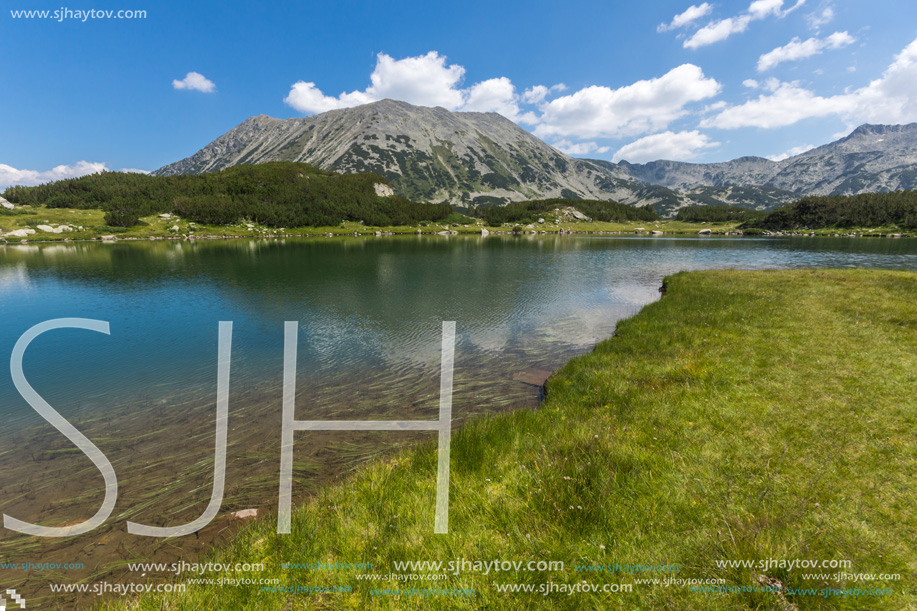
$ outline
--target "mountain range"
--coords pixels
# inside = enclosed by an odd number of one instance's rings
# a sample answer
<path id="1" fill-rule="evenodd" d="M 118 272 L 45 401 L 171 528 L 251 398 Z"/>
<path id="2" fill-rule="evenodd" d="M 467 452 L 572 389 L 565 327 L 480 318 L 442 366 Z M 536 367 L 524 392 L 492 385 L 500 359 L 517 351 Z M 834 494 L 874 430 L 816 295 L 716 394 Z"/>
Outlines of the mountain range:
<path id="1" fill-rule="evenodd" d="M 220 170 L 234 165 L 281 161 L 299 161 L 342 173 L 373 171 L 387 178 L 397 194 L 419 201 L 446 203 L 465 208 L 552 197 L 601 199 L 636 205 L 650 204 L 663 214 L 689 204 L 729 204 L 768 210 L 805 195 L 851 194 L 917 188 L 917 125 L 861 125 L 845 138 L 777 162 L 757 156 L 706 164 L 659 160 L 643 164 L 574 158 L 557 150 L 497 113 L 455 112 L 386 99 L 370 104 L 327 112 L 305 118 L 277 119 L 262 115 L 248 119 L 191 156 L 154 171 L 154 175 L 193 174 Z"/>

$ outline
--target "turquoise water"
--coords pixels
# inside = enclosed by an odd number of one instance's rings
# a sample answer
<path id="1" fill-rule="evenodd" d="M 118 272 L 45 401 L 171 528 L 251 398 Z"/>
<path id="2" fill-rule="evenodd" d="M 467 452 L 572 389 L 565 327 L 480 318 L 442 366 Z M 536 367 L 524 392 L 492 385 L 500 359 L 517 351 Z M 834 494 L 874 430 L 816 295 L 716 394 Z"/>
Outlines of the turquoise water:
<path id="1" fill-rule="evenodd" d="M 34 389 L 97 445 L 112 463 L 119 483 L 117 508 L 104 525 L 81 537 L 41 540 L 0 528 L 0 553 L 7 561 L 84 562 L 87 569 L 68 574 L 68 579 L 121 579 L 125 557 L 163 562 L 194 558 L 233 531 L 228 512 L 245 508 L 273 511 L 277 504 L 284 321 L 299 320 L 297 419 L 433 419 L 437 417 L 442 320 L 457 321 L 453 413 L 457 424 L 470 416 L 507 409 L 538 407 L 543 376 L 613 333 L 616 323 L 657 298 L 663 277 L 679 271 L 716 268 L 871 267 L 917 270 L 917 240 L 820 238 L 732 239 L 540 236 L 412 236 L 344 239 L 173 241 L 8 245 L 0 248 L 0 359 L 9 359 L 16 340 L 33 325 L 52 319 L 76 317 L 109 321 L 111 335 L 79 330 L 56 330 L 37 337 L 25 353 L 24 372 Z M 79 450 L 38 416 L 16 392 L 7 367 L 0 376 L 0 415 L 5 423 L 0 441 L 0 512 L 49 527 L 83 521 L 98 509 L 103 493 L 101 475 Z M 397 445 L 434 439 L 431 433 L 359 432 L 305 432 L 295 435 L 293 499 L 302 499 L 324 482 Z M 218 322 L 233 321 L 226 489 L 219 517 L 196 535 L 163 541 L 127 534 L 125 521 L 161 526 L 184 524 L 202 514 L 212 487 Z M 47 596 L 46 575 L 4 575 L 10 586 L 33 597 Z"/>
<path id="2" fill-rule="evenodd" d="M 110 321 L 111 336 L 77 330 L 54 331 L 37 338 L 26 353 L 25 372 L 33 387 L 62 412 L 80 414 L 128 405 L 137 410 L 167 405 L 178 397 L 200 396 L 205 403 L 215 388 L 217 323 L 222 320 L 234 321 L 232 391 L 278 388 L 282 373 L 282 333 L 284 320 L 300 321 L 299 376 L 301 389 L 339 384 L 355 391 L 365 375 L 378 385 L 438 374 L 440 321 L 457 320 L 457 393 L 463 385 L 503 385 L 522 369 L 553 369 L 613 332 L 615 322 L 657 298 L 662 277 L 680 270 L 722 268 L 842 267 L 861 266 L 917 270 L 917 242 L 911 240 L 819 238 L 755 239 L 661 239 L 586 237 L 413 237 L 405 238 L 260 241 L 254 240 L 88 244 L 13 245 L 0 248 L 0 355 L 8 359 L 16 339 L 32 325 L 52 318 L 79 317 Z M 17 394 L 8 374 L 0 376 L 0 407 L 9 424 L 35 424 L 41 422 Z M 347 407 L 373 413 L 387 406 L 352 404 Z M 487 409 L 487 405 L 456 405 L 456 411 Z M 403 396 L 402 401 L 415 402 L 423 397 Z"/>

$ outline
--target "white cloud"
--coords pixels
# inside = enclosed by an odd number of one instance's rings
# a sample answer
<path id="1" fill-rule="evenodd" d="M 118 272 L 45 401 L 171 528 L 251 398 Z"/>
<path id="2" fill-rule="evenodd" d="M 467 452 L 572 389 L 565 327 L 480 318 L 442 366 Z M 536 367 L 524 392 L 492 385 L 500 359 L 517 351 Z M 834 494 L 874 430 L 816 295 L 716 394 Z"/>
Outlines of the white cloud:
<path id="1" fill-rule="evenodd" d="M 462 92 L 455 88 L 464 78 L 465 68 L 455 64 L 446 66 L 446 56 L 441 56 L 434 50 L 423 56 L 413 57 L 396 60 L 384 53 L 378 55 L 376 68 L 371 76 L 372 85 L 365 93 L 376 99 L 388 98 L 401 100 L 425 106 L 441 106 L 451 110 L 460 107 L 464 101 Z"/>
<path id="2" fill-rule="evenodd" d="M 728 106 L 728 102 L 721 100 L 711 104 L 705 105 L 703 109 L 701 110 L 701 114 L 707 114 L 711 112 L 719 111 Z"/>
<path id="3" fill-rule="evenodd" d="M 696 32 L 683 43 L 684 48 L 695 49 L 713 44 L 726 39 L 732 35 L 744 32 L 752 21 L 760 20 L 773 15 L 779 18 L 784 17 L 804 4 L 805 0 L 797 0 L 796 4 L 789 9 L 783 10 L 784 0 L 754 0 L 745 12 L 739 15 L 711 22 Z"/>
<path id="4" fill-rule="evenodd" d="M 314 83 L 302 81 L 294 84 L 284 102 L 303 113 L 315 113 L 373 102 L 387 97 L 427 106 L 436 105 L 461 111 L 496 112 L 514 121 L 535 126 L 535 134 L 544 137 L 591 139 L 602 137 L 633 136 L 666 129 L 671 122 L 686 114 L 686 104 L 715 96 L 720 92 L 720 84 L 714 79 L 705 77 L 700 68 L 691 64 L 682 65 L 655 79 L 640 81 L 617 89 L 601 86 L 593 86 L 549 100 L 548 95 L 567 89 L 562 83 L 549 87 L 538 85 L 519 93 L 508 77 L 493 78 L 462 88 L 461 81 L 466 69 L 458 65 L 448 65 L 445 57 L 432 50 L 426 55 L 397 60 L 381 52 L 370 80 L 372 84 L 364 90 L 340 94 L 336 97 L 325 95 Z M 588 143 L 571 144 L 567 149 L 598 151 L 599 147 L 590 148 Z M 536 105 L 538 112 L 523 111 L 522 104 Z"/>
<path id="5" fill-rule="evenodd" d="M 806 118 L 827 116 L 842 112 L 847 105 L 838 97 L 826 98 L 818 96 L 794 83 L 782 83 L 770 94 L 763 94 L 756 99 L 724 110 L 716 116 L 704 119 L 700 124 L 701 128 L 714 127 L 725 129 L 732 129 L 741 127 L 754 126 L 767 129 L 788 126 Z"/>
<path id="6" fill-rule="evenodd" d="M 547 95 L 556 91 L 563 91 L 567 89 L 566 85 L 559 83 L 549 88 L 542 85 L 538 85 L 526 90 L 522 95 L 521 98 L 523 102 L 531 104 L 537 104 L 543 101 Z"/>
<path id="7" fill-rule="evenodd" d="M 801 120 L 814 117 L 837 116 L 850 123 L 870 122 L 875 123 L 905 123 L 917 121 L 917 39 L 898 54 L 880 78 L 874 80 L 864 87 L 847 93 L 824 97 L 819 96 L 795 83 L 774 82 L 769 94 L 760 96 L 743 104 L 727 108 L 717 115 L 701 121 L 700 126 L 727 129 L 755 126 L 763 128 L 775 128 L 791 125 Z"/>
<path id="8" fill-rule="evenodd" d="M 728 18 L 713 22 L 702 28 L 684 42 L 683 47 L 691 49 L 695 49 L 715 43 L 724 40 L 733 34 L 744 32 L 747 28 L 751 20 L 750 16 L 745 15 L 734 18 Z"/>
<path id="9" fill-rule="evenodd" d="M 136 173 L 148 175 L 152 173 L 151 172 L 146 170 L 133 168 L 122 168 L 120 171 L 123 173 Z"/>
<path id="10" fill-rule="evenodd" d="M 835 14 L 831 6 L 827 7 L 819 13 L 812 13 L 807 15 L 806 18 L 807 23 L 810 29 L 818 31 L 820 27 L 829 23 L 834 19 Z"/>
<path id="11" fill-rule="evenodd" d="M 390 98 L 425 106 L 441 106 L 451 110 L 459 109 L 465 101 L 465 93 L 458 87 L 465 74 L 464 67 L 457 65 L 446 65 L 446 57 L 432 51 L 425 55 L 397 60 L 384 53 L 378 54 L 375 68 L 370 77 L 371 85 L 364 90 L 341 94 L 336 97 L 326 96 L 311 82 L 300 81 L 293 85 L 290 92 L 283 101 L 302 113 L 319 113 L 334 109 L 350 107 Z"/>
<path id="12" fill-rule="evenodd" d="M 592 141 L 574 143 L 567 140 L 560 140 L 552 144 L 553 147 L 569 155 L 584 155 L 592 153 L 602 154 L 609 151 L 611 147 L 605 146 L 600 146 L 596 143 Z"/>
<path id="13" fill-rule="evenodd" d="M 60 165 L 46 171 L 17 169 L 5 164 L 0 164 L 0 189 L 15 185 L 32 186 L 49 182 L 101 172 L 108 169 L 105 163 L 81 161 L 71 166 L 65 165 Z"/>
<path id="14" fill-rule="evenodd" d="M 759 88 L 760 86 L 759 82 L 753 79 L 747 79 L 742 82 L 742 85 L 748 88 L 755 89 Z"/>
<path id="15" fill-rule="evenodd" d="M 694 158 L 704 149 L 718 146 L 719 142 L 712 142 L 708 136 L 695 130 L 688 132 L 684 131 L 676 133 L 669 131 L 644 137 L 622 147 L 613 155 L 613 161 L 617 162 L 624 160 L 634 163 L 639 163 L 661 159 L 676 160 L 686 160 Z"/>
<path id="16" fill-rule="evenodd" d="M 762 72 L 772 68 L 783 62 L 799 60 L 820 54 L 827 49 L 838 49 L 853 43 L 856 40 L 845 31 L 834 33 L 824 39 L 812 38 L 802 41 L 797 37 L 785 46 L 775 48 L 771 51 L 760 56 L 757 65 L 757 71 Z"/>
<path id="17" fill-rule="evenodd" d="M 816 147 L 810 144 L 809 145 L 805 145 L 794 147 L 783 153 L 778 155 L 767 156 L 767 158 L 773 161 L 781 161 L 808 151 Z"/>
<path id="18" fill-rule="evenodd" d="M 779 15 L 783 4 L 783 0 L 755 0 L 749 5 L 748 14 L 754 19 L 762 19 L 772 14 Z"/>
<path id="19" fill-rule="evenodd" d="M 645 80 L 616 89 L 602 86 L 591 86 L 543 104 L 535 134 L 542 137 L 553 136 L 589 138 L 631 136 L 666 128 L 673 121 L 686 114 L 685 105 L 717 95 L 722 87 L 714 78 L 706 78 L 699 66 L 684 64 L 655 79 Z"/>
<path id="20" fill-rule="evenodd" d="M 190 72 L 181 80 L 173 80 L 172 84 L 175 89 L 182 90 L 194 90 L 206 93 L 214 92 L 216 88 L 215 84 L 198 72 Z"/>
<path id="21" fill-rule="evenodd" d="M 551 86 L 537 85 L 519 92 L 508 77 L 496 77 L 463 87 L 464 66 L 447 64 L 446 57 L 432 51 L 425 55 L 397 60 L 381 52 L 367 88 L 332 96 L 326 95 L 313 82 L 296 82 L 285 99 L 286 103 L 303 113 L 317 113 L 374 102 L 387 97 L 425 106 L 437 105 L 457 111 L 496 112 L 515 122 L 534 126 L 534 133 L 542 138 L 560 139 L 556 146 L 572 154 L 603 153 L 610 149 L 592 141 L 598 138 L 617 137 L 634 137 L 664 130 L 674 121 L 688 114 L 687 105 L 718 95 L 722 87 L 715 79 L 706 77 L 698 66 L 690 64 L 679 66 L 657 78 L 640 81 L 618 88 L 591 86 L 557 97 L 552 96 L 567 89 L 562 83 Z M 707 106 L 707 113 L 721 110 L 724 103 Z"/>
<path id="22" fill-rule="evenodd" d="M 320 113 L 336 109 L 354 106 L 376 101 L 362 92 L 343 93 L 337 98 L 326 96 L 319 90 L 313 82 L 299 81 L 292 86 L 290 92 L 284 102 L 301 112 L 310 114 L 315 113 Z"/>
<path id="23" fill-rule="evenodd" d="M 518 97 L 511 81 L 506 76 L 483 81 L 474 85 L 467 90 L 467 97 L 462 107 L 462 111 L 489 112 L 496 112 L 512 120 L 518 120 L 520 111 L 517 101 Z"/>
<path id="24" fill-rule="evenodd" d="M 700 5 L 692 5 L 682 13 L 676 15 L 669 24 L 660 24 L 657 28 L 657 32 L 663 32 L 672 30 L 683 27 L 690 24 L 698 19 L 707 15 L 712 11 L 713 6 L 705 2 Z"/>

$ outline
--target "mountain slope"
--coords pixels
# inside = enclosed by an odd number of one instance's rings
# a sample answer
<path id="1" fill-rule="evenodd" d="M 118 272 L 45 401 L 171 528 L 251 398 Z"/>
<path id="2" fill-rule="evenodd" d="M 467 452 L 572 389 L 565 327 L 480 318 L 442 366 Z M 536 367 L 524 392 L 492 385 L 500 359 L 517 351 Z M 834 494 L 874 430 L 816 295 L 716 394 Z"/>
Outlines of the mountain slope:
<path id="1" fill-rule="evenodd" d="M 155 171 L 157 175 L 194 174 L 219 170 L 236 165 L 295 160 L 338 172 L 375 172 L 387 178 L 398 194 L 419 201 L 448 203 L 459 206 L 500 205 L 511 201 L 560 197 L 614 200 L 626 204 L 651 204 L 663 215 L 686 205 L 730 204 L 769 210 L 805 195 L 851 194 L 917 188 L 917 124 L 898 126 L 863 125 L 845 138 L 780 162 L 758 157 L 744 157 L 727 162 L 704 164 L 660 160 L 644 164 L 618 163 L 569 157 L 497 113 L 455 112 L 389 100 L 327 112 L 315 116 L 282 120 L 262 115 L 248 119 L 191 156 Z"/>
<path id="2" fill-rule="evenodd" d="M 867 192 L 882 192 L 917 188 L 917 123 L 906 125 L 862 125 L 845 138 L 778 162 L 758 157 L 745 157 L 722 163 L 702 164 L 668 161 L 656 161 L 644 164 L 623 163 L 619 165 L 631 179 L 684 191 L 701 187 L 746 187 L 752 185 L 766 186 L 800 195 L 849 195 Z"/>
<path id="3" fill-rule="evenodd" d="M 204 173 L 240 164 L 276 161 L 304 161 L 325 169 L 343 172 L 375 172 L 388 178 L 398 193 L 412 199 L 469 205 L 548 197 L 576 197 L 619 200 L 628 203 L 667 197 L 665 190 L 654 198 L 653 189 L 616 176 L 614 172 L 586 160 L 574 159 L 561 153 L 497 113 L 450 112 L 442 108 L 417 107 L 403 102 L 385 100 L 371 104 L 328 112 L 310 117 L 281 120 L 262 115 L 250 118 L 187 159 L 166 166 L 154 173 L 161 175 Z"/>

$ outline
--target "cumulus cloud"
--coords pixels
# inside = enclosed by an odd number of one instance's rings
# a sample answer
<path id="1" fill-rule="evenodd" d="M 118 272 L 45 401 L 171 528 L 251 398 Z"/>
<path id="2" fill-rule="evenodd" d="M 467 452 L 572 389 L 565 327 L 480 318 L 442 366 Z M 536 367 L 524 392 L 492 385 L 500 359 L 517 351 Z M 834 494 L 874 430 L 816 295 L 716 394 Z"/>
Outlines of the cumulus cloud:
<path id="1" fill-rule="evenodd" d="M 337 97 L 326 96 L 313 82 L 299 81 L 292 86 L 289 94 L 284 98 L 284 102 L 301 112 L 309 114 L 326 112 L 331 110 L 355 106 L 371 102 L 376 100 L 361 92 L 342 93 Z"/>
<path id="2" fill-rule="evenodd" d="M 464 102 L 462 92 L 455 88 L 464 78 L 465 68 L 455 64 L 447 66 L 445 57 L 431 50 L 427 55 L 396 60 L 382 52 L 378 55 L 376 68 L 371 76 L 372 86 L 367 90 L 367 94 L 376 99 L 392 98 L 426 106 L 440 106 L 450 109 L 459 108 Z"/>
<path id="3" fill-rule="evenodd" d="M 820 12 L 811 13 L 806 16 L 806 21 L 810 29 L 817 31 L 820 27 L 829 23 L 834 19 L 835 14 L 832 8 L 830 6 L 825 8 Z"/>
<path id="4" fill-rule="evenodd" d="M 465 111 L 488 112 L 496 112 L 512 120 L 520 121 L 520 113 L 515 88 L 510 80 L 506 76 L 483 81 L 474 85 L 467 90 L 467 96 L 461 109 Z M 534 116 L 527 116 L 525 121 L 530 123 L 534 121 Z"/>
<path id="5" fill-rule="evenodd" d="M 773 161 L 781 161 L 816 148 L 813 145 L 809 144 L 800 146 L 794 147 L 783 153 L 782 154 L 767 156 L 767 158 Z"/>
<path id="6" fill-rule="evenodd" d="M 375 68 L 370 77 L 371 85 L 364 90 L 342 93 L 336 97 L 324 95 L 314 83 L 301 81 L 294 84 L 284 101 L 297 110 L 304 113 L 319 113 L 334 109 L 356 106 L 387 98 L 396 99 L 423 106 L 441 106 L 451 110 L 459 109 L 465 101 L 465 94 L 459 87 L 466 71 L 463 66 L 446 64 L 446 57 L 432 51 L 425 55 L 397 60 L 384 53 L 378 54 Z"/>
<path id="7" fill-rule="evenodd" d="M 591 86 L 543 104 L 535 134 L 542 137 L 549 136 L 588 138 L 631 136 L 667 128 L 670 123 L 686 114 L 686 105 L 717 95 L 722 87 L 715 79 L 705 77 L 699 66 L 684 64 L 655 79 L 643 80 L 617 89 L 601 86 Z"/>
<path id="8" fill-rule="evenodd" d="M 216 88 L 215 84 L 198 72 L 190 72 L 181 80 L 173 80 L 172 84 L 175 89 L 182 90 L 193 90 L 208 93 L 214 92 Z"/>
<path id="9" fill-rule="evenodd" d="M 784 0 L 754 0 L 744 12 L 736 16 L 713 21 L 697 31 L 683 43 L 684 48 L 695 49 L 713 44 L 726 39 L 732 35 L 746 31 L 751 22 L 771 16 L 782 18 L 803 5 L 806 0 L 797 0 L 795 5 L 787 9 L 783 9 Z"/>
<path id="10" fill-rule="evenodd" d="M 718 114 L 701 121 L 700 126 L 727 129 L 754 126 L 765 128 L 775 128 L 787 126 L 808 118 L 831 116 L 838 116 L 850 123 L 868 122 L 879 123 L 905 123 L 917 121 L 917 39 L 898 54 L 880 78 L 874 80 L 864 87 L 850 92 L 826 97 L 820 96 L 796 83 L 787 83 L 769 79 L 769 93 L 739 105 L 727 108 Z"/>
<path id="11" fill-rule="evenodd" d="M 660 24 L 657 28 L 657 32 L 664 32 L 680 28 L 686 26 L 707 15 L 712 11 L 713 6 L 705 2 L 700 5 L 692 5 L 682 13 L 676 15 L 669 24 Z"/>
<path id="12" fill-rule="evenodd" d="M 706 135 L 695 130 L 675 133 L 671 131 L 646 136 L 622 147 L 613 155 L 613 161 L 617 162 L 625 160 L 635 163 L 639 163 L 661 159 L 674 160 L 686 160 L 694 158 L 704 149 L 718 146 L 719 142 L 714 142 Z"/>
<path id="13" fill-rule="evenodd" d="M 856 40 L 845 31 L 841 32 L 836 32 L 825 38 L 812 38 L 802 41 L 797 37 L 786 45 L 776 48 L 771 51 L 760 56 L 757 65 L 757 71 L 762 72 L 768 70 L 783 62 L 799 60 L 820 54 L 827 49 L 838 49 L 853 43 Z"/>
<path id="14" fill-rule="evenodd" d="M 547 95 L 556 91 L 563 91 L 567 89 L 566 85 L 559 83 L 549 88 L 542 85 L 538 85 L 524 91 L 521 97 L 522 101 L 526 103 L 533 104 L 541 103 L 545 99 Z"/>
<path id="15" fill-rule="evenodd" d="M 462 66 L 448 63 L 446 57 L 432 51 L 424 55 L 396 60 L 384 53 L 379 54 L 368 87 L 334 96 L 325 94 L 314 82 L 295 82 L 284 101 L 300 112 L 308 114 L 355 106 L 389 98 L 426 106 L 440 106 L 457 111 L 496 112 L 515 122 L 533 126 L 535 135 L 555 141 L 558 148 L 571 154 L 605 153 L 611 149 L 594 141 L 599 138 L 635 137 L 667 129 L 671 123 L 689 113 L 688 105 L 717 96 L 722 87 L 715 79 L 706 77 L 698 66 L 691 64 L 681 65 L 658 77 L 615 88 L 604 86 L 589 86 L 571 93 L 562 94 L 567 88 L 562 83 L 551 86 L 537 85 L 520 92 L 508 77 L 492 78 L 466 86 L 462 82 L 466 70 Z M 720 111 L 725 103 L 707 106 L 706 112 Z"/>
<path id="16" fill-rule="evenodd" d="M 152 173 L 151 172 L 147 170 L 132 168 L 122 168 L 120 171 L 124 173 L 136 173 L 148 175 Z"/>
<path id="17" fill-rule="evenodd" d="M 552 144 L 553 147 L 568 155 L 584 155 L 594 153 L 602 154 L 609 151 L 611 147 L 605 146 L 600 146 L 595 142 L 591 141 L 574 143 L 567 140 L 560 140 Z"/>
<path id="18" fill-rule="evenodd" d="M 80 161 L 73 165 L 60 165 L 46 171 L 42 171 L 23 169 L 17 169 L 5 164 L 0 164 L 0 189 L 15 185 L 30 186 L 102 172 L 108 169 L 105 163 L 97 162 Z"/>
<path id="19" fill-rule="evenodd" d="M 446 57 L 433 50 L 425 55 L 397 60 L 384 53 L 378 54 L 376 66 L 370 77 L 371 84 L 363 90 L 342 93 L 337 96 L 326 95 L 312 82 L 301 81 L 294 84 L 284 101 L 293 108 L 305 114 L 318 113 L 365 104 L 388 98 L 423 106 L 439 106 L 455 111 L 496 112 L 514 121 L 532 124 L 536 119 L 533 113 L 520 111 L 520 102 L 535 104 L 543 102 L 548 95 L 566 88 L 562 83 L 549 87 L 540 85 L 531 88 L 519 95 L 509 77 L 493 78 L 462 88 L 465 68 L 456 64 L 448 65 Z"/>
<path id="20" fill-rule="evenodd" d="M 733 34 L 744 32 L 747 28 L 751 20 L 750 16 L 744 15 L 733 18 L 728 18 L 713 22 L 700 29 L 683 43 L 684 48 L 695 49 L 713 44 L 720 41 L 724 40 Z"/>
<path id="21" fill-rule="evenodd" d="M 845 96 L 820 97 L 794 83 L 780 83 L 774 91 L 742 104 L 725 109 L 716 116 L 703 119 L 700 124 L 701 128 L 714 127 L 725 129 L 733 129 L 741 127 L 755 126 L 767 129 L 788 126 L 806 118 L 821 117 L 842 113 L 849 105 Z"/>

